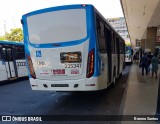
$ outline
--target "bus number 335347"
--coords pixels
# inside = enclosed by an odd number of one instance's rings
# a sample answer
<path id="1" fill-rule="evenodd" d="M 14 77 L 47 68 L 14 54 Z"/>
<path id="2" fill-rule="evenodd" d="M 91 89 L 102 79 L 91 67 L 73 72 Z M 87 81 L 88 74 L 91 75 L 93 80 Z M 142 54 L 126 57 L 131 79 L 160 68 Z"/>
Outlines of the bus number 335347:
<path id="1" fill-rule="evenodd" d="M 64 64 L 65 66 L 65 68 L 81 68 L 82 64 Z"/>

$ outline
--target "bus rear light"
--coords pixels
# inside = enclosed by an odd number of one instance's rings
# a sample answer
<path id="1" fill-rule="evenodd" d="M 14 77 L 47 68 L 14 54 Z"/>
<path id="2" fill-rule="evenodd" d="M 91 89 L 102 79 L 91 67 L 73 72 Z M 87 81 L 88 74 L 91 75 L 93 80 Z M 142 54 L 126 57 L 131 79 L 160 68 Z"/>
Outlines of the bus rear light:
<path id="1" fill-rule="evenodd" d="M 34 70 L 32 61 L 30 56 L 28 55 L 27 54 L 28 65 L 29 71 L 32 78 L 36 79 L 36 75 Z"/>
<path id="2" fill-rule="evenodd" d="M 93 76 L 94 72 L 94 49 L 93 49 L 89 52 L 88 56 L 87 69 L 87 78 L 91 78 L 89 77 Z"/>

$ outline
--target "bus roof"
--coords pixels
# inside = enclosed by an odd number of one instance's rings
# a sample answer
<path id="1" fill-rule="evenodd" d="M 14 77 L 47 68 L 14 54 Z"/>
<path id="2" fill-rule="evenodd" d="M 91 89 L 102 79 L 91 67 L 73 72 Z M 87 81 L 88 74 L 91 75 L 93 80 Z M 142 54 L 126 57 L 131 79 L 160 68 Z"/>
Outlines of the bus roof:
<path id="1" fill-rule="evenodd" d="M 79 8 L 77 7 L 82 8 L 86 6 L 94 6 L 90 4 L 71 4 L 73 5 L 68 5 L 56 6 L 42 9 L 36 10 L 25 14 L 21 17 L 23 18 L 23 16 L 30 16 L 41 13 L 47 12 L 60 10 L 67 9 L 72 9 L 77 8 L 75 9 Z"/>
<path id="2" fill-rule="evenodd" d="M 103 19 L 109 26 L 109 27 L 113 29 L 116 34 L 118 34 L 119 37 L 124 40 L 124 38 L 118 33 L 117 32 L 112 26 L 105 18 L 92 4 L 74 4 L 70 5 L 67 5 L 57 6 L 41 9 L 37 10 L 27 13 L 22 16 L 22 18 L 21 22 L 23 26 L 23 19 L 29 16 L 31 16 L 42 13 L 54 11 L 68 9 L 72 9 L 77 8 L 75 9 L 79 8 L 88 7 L 88 6 L 93 7 L 96 11 L 96 13 L 97 11 L 102 19 L 103 17 Z"/>
<path id="3" fill-rule="evenodd" d="M 7 41 L 1 41 L 0 39 L 0 44 L 15 45 L 24 45 L 24 43 L 23 42 L 19 42 Z"/>

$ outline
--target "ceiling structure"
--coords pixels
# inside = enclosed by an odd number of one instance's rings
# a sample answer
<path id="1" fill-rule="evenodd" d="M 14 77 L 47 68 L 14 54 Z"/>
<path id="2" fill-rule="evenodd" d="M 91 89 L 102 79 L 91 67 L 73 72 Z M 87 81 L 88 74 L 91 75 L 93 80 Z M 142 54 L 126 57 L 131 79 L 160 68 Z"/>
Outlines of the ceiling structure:
<path id="1" fill-rule="evenodd" d="M 159 27 L 160 30 L 160 0 L 121 0 L 121 4 L 126 21 L 128 27 L 128 31 L 130 36 L 131 42 L 134 46 L 135 45 L 135 41 L 138 40 L 145 39 L 146 37 L 146 32 L 147 27 Z"/>

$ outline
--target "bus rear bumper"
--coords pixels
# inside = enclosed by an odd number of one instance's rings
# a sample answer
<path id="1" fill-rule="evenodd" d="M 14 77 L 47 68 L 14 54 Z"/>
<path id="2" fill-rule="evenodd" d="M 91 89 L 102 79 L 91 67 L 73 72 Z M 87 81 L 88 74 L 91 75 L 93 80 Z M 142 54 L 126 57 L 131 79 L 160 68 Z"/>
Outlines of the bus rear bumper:
<path id="1" fill-rule="evenodd" d="M 32 90 L 38 90 L 55 91 L 93 91 L 100 90 L 98 83 L 98 78 L 94 77 L 90 77 L 92 78 L 85 78 L 74 80 L 69 80 L 57 81 L 43 80 L 30 78 L 30 83 Z"/>

